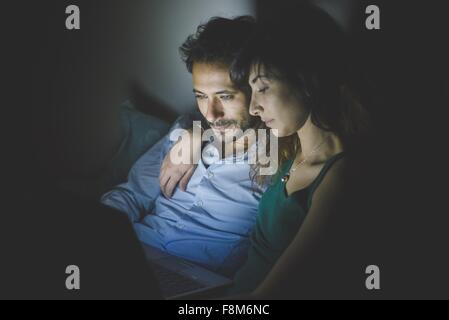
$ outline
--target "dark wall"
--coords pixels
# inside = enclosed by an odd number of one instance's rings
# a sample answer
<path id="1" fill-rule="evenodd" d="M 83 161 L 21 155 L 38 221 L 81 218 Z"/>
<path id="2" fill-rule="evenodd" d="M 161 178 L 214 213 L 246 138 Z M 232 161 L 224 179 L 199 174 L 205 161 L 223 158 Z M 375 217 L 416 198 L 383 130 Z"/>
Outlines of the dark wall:
<path id="1" fill-rule="evenodd" d="M 23 25 L 29 68 L 26 74 L 26 83 L 33 96 L 36 125 L 44 136 L 36 142 L 42 150 L 38 156 L 44 169 L 59 176 L 89 175 L 98 171 L 117 149 L 121 138 L 118 116 L 119 105 L 126 99 L 137 99 L 136 103 L 147 112 L 166 115 L 169 120 L 175 115 L 195 108 L 191 85 L 191 77 L 179 57 L 178 48 L 188 35 L 194 32 L 199 24 L 216 15 L 231 16 L 254 13 L 252 0 L 224 2 L 199 0 L 183 1 L 151 1 L 141 0 L 126 2 L 117 0 L 107 1 L 77 1 L 81 14 L 81 30 L 65 30 L 65 8 L 71 1 L 44 1 L 23 5 L 22 12 L 29 15 L 29 19 Z"/>

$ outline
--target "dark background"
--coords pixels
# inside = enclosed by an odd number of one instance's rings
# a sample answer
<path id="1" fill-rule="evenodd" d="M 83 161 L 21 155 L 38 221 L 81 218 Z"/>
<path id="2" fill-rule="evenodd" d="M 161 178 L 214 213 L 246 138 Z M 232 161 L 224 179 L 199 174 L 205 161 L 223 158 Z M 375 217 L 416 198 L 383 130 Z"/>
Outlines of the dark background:
<path id="1" fill-rule="evenodd" d="M 77 207 L 77 201 L 69 202 L 56 186 L 61 179 L 87 177 L 98 171 L 117 149 L 122 134 L 118 125 L 118 105 L 130 97 L 146 112 L 160 115 L 169 121 L 177 114 L 194 108 L 189 75 L 177 58 L 177 46 L 200 23 L 217 14 L 237 15 L 254 12 L 262 19 L 277 17 L 294 10 L 297 1 L 236 1 L 228 3 L 199 1 L 17 1 L 3 5 L 2 31 L 3 107 L 1 137 L 2 141 L 1 266 L 0 298 L 78 298 L 64 291 L 65 266 L 80 261 L 103 274 L 104 279 L 127 277 L 133 274 L 133 267 L 110 257 L 99 258 L 100 244 L 93 245 L 107 229 L 107 223 L 102 223 Z M 371 241 L 364 242 L 372 260 L 365 263 L 380 265 L 382 291 L 361 294 L 360 298 L 448 298 L 449 285 L 447 248 L 449 219 L 446 203 L 447 162 L 445 154 L 447 119 L 444 111 L 448 107 L 447 18 L 449 11 L 443 7 L 443 1 L 317 1 L 340 22 L 356 44 L 354 62 L 363 72 L 366 83 L 366 97 L 378 134 L 372 145 L 370 172 L 375 179 L 368 183 L 372 196 L 361 232 Z M 364 28 L 364 8 L 369 4 L 377 4 L 381 10 L 381 30 L 369 31 Z M 65 6 L 76 3 L 81 8 L 81 31 L 65 30 Z M 134 290 L 139 297 L 138 277 L 123 281 L 121 294 Z"/>

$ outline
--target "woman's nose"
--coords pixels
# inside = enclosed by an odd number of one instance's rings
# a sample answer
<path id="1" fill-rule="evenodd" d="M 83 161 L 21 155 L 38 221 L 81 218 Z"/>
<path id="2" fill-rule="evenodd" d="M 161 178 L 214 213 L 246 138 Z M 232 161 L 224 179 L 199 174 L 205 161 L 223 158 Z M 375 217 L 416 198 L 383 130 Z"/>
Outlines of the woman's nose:
<path id="1" fill-rule="evenodd" d="M 253 116 L 259 116 L 262 108 L 261 107 L 257 101 L 254 97 L 253 95 L 252 97 L 250 103 L 249 113 Z"/>

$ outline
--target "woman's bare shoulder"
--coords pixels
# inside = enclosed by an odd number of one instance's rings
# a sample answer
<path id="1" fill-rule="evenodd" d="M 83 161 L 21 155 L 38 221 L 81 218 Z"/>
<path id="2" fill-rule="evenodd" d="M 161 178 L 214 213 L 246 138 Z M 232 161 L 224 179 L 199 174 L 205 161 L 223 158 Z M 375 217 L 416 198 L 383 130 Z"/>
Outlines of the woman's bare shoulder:
<path id="1" fill-rule="evenodd" d="M 340 157 L 342 158 L 337 159 L 327 171 L 321 182 L 316 189 L 314 195 L 320 197 L 330 192 L 333 193 L 338 191 L 342 187 L 343 187 L 348 178 L 350 174 L 350 169 L 348 161 L 345 157 Z"/>

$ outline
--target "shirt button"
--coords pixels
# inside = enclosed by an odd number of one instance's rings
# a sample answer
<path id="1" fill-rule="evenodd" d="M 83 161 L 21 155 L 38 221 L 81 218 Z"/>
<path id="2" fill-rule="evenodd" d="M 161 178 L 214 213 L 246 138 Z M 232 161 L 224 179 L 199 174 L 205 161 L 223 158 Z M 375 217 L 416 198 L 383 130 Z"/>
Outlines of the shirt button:
<path id="1" fill-rule="evenodd" d="M 211 172 L 208 172 L 208 177 L 209 179 L 213 177 L 215 175 Z"/>
<path id="2" fill-rule="evenodd" d="M 203 202 L 204 201 L 200 200 L 197 202 L 197 206 L 202 207 L 203 206 Z"/>

